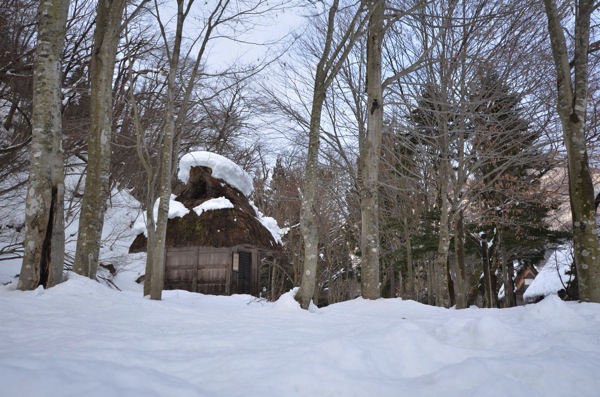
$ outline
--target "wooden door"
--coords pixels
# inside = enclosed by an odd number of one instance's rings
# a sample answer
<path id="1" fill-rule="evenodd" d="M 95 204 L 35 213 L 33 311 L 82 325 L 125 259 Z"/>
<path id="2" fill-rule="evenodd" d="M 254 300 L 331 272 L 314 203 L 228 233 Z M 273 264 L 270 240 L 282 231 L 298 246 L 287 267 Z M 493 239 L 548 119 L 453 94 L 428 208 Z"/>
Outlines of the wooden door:
<path id="1" fill-rule="evenodd" d="M 238 283 L 237 284 L 237 294 L 251 294 L 252 282 L 252 254 L 249 252 L 242 252 L 237 253 L 239 254 L 239 268 L 237 274 Z"/>

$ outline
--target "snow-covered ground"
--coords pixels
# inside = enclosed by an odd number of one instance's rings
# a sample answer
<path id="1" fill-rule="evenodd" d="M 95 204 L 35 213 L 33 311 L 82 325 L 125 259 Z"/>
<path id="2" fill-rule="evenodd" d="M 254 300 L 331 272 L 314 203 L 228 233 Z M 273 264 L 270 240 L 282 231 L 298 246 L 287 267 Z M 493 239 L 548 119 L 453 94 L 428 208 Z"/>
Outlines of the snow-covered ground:
<path id="1" fill-rule="evenodd" d="M 409 396 L 544 396 L 598 396 L 600 383 L 600 304 L 563 302 L 553 294 L 537 304 L 508 309 L 442 309 L 399 299 L 368 301 L 359 299 L 308 311 L 301 310 L 289 292 L 276 302 L 268 302 L 246 295 L 210 296 L 181 291 L 164 291 L 162 302 L 142 299 L 142 287 L 133 281 L 143 272 L 144 254 L 127 255 L 127 248 L 135 236 L 133 227 L 140 207 L 124 190 L 113 195 L 105 227 L 102 261 L 114 264 L 119 271 L 113 281 L 120 290 L 69 273 L 69 280 L 49 290 L 17 291 L 15 275 L 20 271 L 20 259 L 0 261 L 0 397 L 86 396 L 165 397 L 213 397 L 358 396 L 362 397 Z M 0 248 L 20 239 L 4 232 L 13 231 L 23 209 L 22 202 L 14 208 L 0 205 Z M 67 229 L 68 252 L 73 251 L 77 222 L 74 216 Z M 78 187 L 67 180 L 68 191 Z"/>
<path id="2" fill-rule="evenodd" d="M 26 292 L 15 291 L 15 283 L 0 287 L 0 396 L 128 396 L 208 396 L 212 397 L 255 396 L 267 397 L 298 396 L 529 396 L 597 396 L 600 389 L 600 304 L 564 302 L 552 295 L 537 304 L 509 309 L 443 309 L 397 299 L 370 301 L 359 299 L 309 311 L 302 311 L 289 293 L 276 302 L 262 301 L 247 295 L 210 296 L 180 291 L 165 291 L 163 301 L 143 300 L 141 287 L 133 282 L 137 272 L 134 268 L 121 272 L 115 280 L 124 293 L 75 275 L 66 282 L 51 289 Z"/>

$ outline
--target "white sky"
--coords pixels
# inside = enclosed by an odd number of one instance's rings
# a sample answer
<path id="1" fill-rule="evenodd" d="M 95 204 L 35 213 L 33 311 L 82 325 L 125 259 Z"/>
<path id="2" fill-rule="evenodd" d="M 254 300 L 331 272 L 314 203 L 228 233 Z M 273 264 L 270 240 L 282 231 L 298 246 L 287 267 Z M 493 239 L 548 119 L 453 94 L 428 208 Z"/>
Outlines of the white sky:
<path id="1" fill-rule="evenodd" d="M 272 56 L 277 50 L 277 42 L 303 23 L 300 8 L 288 8 L 269 13 L 259 21 L 255 17 L 253 27 L 247 32 L 235 34 L 231 34 L 227 31 L 221 30 L 222 38 L 215 35 L 209 47 L 210 51 L 207 57 L 207 64 L 210 70 L 214 72 L 229 66 L 235 61 L 248 62 L 254 62 L 266 56 Z M 184 24 L 184 34 L 189 39 L 194 39 L 197 31 L 203 30 L 204 24 L 204 17 L 214 9 L 215 0 L 196 0 L 193 6 L 191 14 Z M 169 7 L 170 3 L 166 2 L 160 8 L 162 21 L 170 21 L 168 26 L 173 30 L 175 26 L 175 8 Z M 278 1 L 265 3 L 271 6 L 278 5 Z M 236 2 L 232 2 L 231 10 L 235 9 Z M 243 27 L 239 25 L 240 32 Z M 242 2 L 240 7 L 245 7 Z"/>

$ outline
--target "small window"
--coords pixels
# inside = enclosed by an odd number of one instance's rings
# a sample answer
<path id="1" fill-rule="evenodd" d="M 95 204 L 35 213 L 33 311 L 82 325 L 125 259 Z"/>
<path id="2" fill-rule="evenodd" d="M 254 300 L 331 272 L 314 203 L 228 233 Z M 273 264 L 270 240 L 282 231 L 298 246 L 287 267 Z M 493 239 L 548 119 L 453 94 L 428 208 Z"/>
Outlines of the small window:
<path id="1" fill-rule="evenodd" d="M 239 270 L 239 254 L 238 252 L 234 252 L 233 255 L 233 270 L 234 272 L 238 272 Z"/>

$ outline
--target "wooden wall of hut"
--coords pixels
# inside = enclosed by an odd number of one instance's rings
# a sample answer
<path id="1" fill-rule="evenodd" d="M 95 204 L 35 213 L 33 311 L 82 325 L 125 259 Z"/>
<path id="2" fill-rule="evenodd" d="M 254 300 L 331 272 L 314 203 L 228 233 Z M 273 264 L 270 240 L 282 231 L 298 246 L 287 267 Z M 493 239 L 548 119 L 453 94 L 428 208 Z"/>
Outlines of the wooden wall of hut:
<path id="1" fill-rule="evenodd" d="M 181 289 L 206 294 L 220 295 L 243 294 L 249 294 L 257 296 L 260 292 L 259 283 L 259 277 L 260 255 L 259 250 L 254 247 L 244 246 L 237 246 L 224 248 L 202 247 L 166 247 L 165 289 Z"/>

